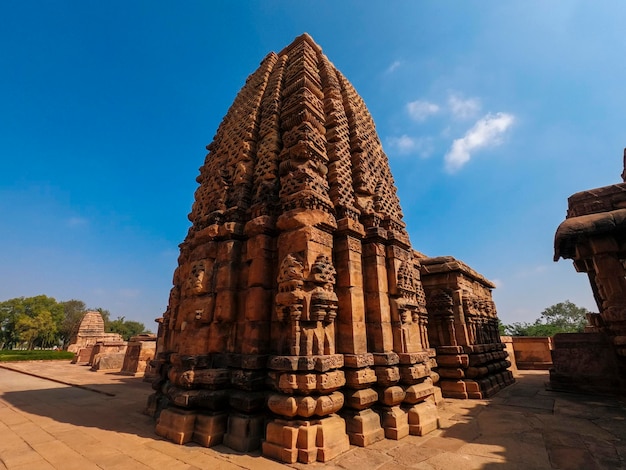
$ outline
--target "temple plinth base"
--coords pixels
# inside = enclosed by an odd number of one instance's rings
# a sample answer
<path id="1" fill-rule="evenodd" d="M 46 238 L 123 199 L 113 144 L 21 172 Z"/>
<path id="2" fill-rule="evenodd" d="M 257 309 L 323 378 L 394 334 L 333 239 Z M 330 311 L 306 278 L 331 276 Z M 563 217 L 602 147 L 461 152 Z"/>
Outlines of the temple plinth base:
<path id="1" fill-rule="evenodd" d="M 206 414 L 202 413 L 197 415 L 192 439 L 195 442 L 205 447 L 211 447 L 222 443 L 226 430 L 228 418 L 228 413 L 223 412 L 221 413 L 216 413 Z"/>
<path id="2" fill-rule="evenodd" d="M 260 447 L 264 432 L 265 416 L 261 414 L 257 415 L 248 415 L 240 413 L 231 413 L 228 419 L 228 429 L 223 441 L 225 445 L 237 451 L 244 452 L 248 452 L 256 449 Z"/>
<path id="3" fill-rule="evenodd" d="M 332 415 L 327 417 L 313 420 L 286 420 L 278 419 L 268 424 L 266 430 L 266 439 L 262 445 L 262 451 L 264 456 L 286 463 L 311 463 L 316 461 L 325 462 L 330 460 L 349 449 L 349 440 L 344 419 L 336 415 Z"/>
<path id="4" fill-rule="evenodd" d="M 392 406 L 390 407 L 382 407 L 380 412 L 384 434 L 387 439 L 398 440 L 403 438 L 409 435 L 409 426 L 407 413 L 398 406 Z"/>
<path id="5" fill-rule="evenodd" d="M 409 433 L 412 435 L 422 436 L 439 428 L 439 422 L 437 406 L 432 401 L 427 401 L 414 405 L 408 409 L 408 413 Z"/>
<path id="6" fill-rule="evenodd" d="M 439 385 L 444 397 L 462 399 L 483 399 L 495 395 L 499 390 L 515 382 L 512 374 L 508 369 L 511 365 L 507 358 L 508 354 L 503 343 L 482 344 L 461 346 L 445 346 L 437 348 L 437 372 L 441 378 Z"/>
<path id="7" fill-rule="evenodd" d="M 157 422 L 155 433 L 177 444 L 181 445 L 191 441 L 193 436 L 197 412 L 193 411 L 170 407 L 162 411 Z"/>
<path id="8" fill-rule="evenodd" d="M 380 416 L 371 409 L 366 409 L 359 411 L 346 411 L 342 414 L 346 421 L 346 427 L 349 438 L 350 444 L 362 447 L 366 447 L 385 438 L 385 434 L 380 422 Z"/>

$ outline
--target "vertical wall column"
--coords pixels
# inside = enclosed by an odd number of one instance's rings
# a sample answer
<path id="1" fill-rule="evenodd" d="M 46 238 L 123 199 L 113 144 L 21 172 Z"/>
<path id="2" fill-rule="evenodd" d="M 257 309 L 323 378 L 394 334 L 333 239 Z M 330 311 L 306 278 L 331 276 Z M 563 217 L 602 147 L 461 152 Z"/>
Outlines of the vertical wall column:
<path id="1" fill-rule="evenodd" d="M 618 257 L 619 247 L 614 237 L 595 237 L 589 240 L 593 254 L 593 263 L 595 270 L 595 281 L 600 288 L 599 293 L 603 300 L 602 308 L 600 314 L 607 328 L 618 353 L 622 357 L 626 356 L 626 282 L 624 266 Z"/>
<path id="2" fill-rule="evenodd" d="M 269 357 L 270 381 L 275 391 L 268 398 L 268 408 L 281 417 L 268 423 L 262 448 L 265 455 L 288 463 L 326 461 L 350 448 L 344 420 L 336 414 L 344 405 L 344 395 L 339 391 L 346 383 L 344 372 L 340 369 L 344 364 L 342 355 L 335 351 L 335 320 L 337 313 L 336 272 L 332 263 L 333 237 L 329 232 L 313 226 L 300 226 L 297 220 L 284 217 L 278 221 L 278 229 L 288 229 L 278 236 L 278 256 L 280 263 L 278 278 L 278 291 L 275 301 L 275 324 L 281 332 L 272 348 L 276 354 Z M 317 213 L 328 224 L 335 223 L 327 214 Z"/>
<path id="3" fill-rule="evenodd" d="M 351 219 L 346 218 L 338 221 L 338 229 L 335 234 L 335 263 L 338 272 L 336 289 L 339 305 L 337 321 L 337 352 L 344 355 L 344 371 L 346 379 L 346 386 L 344 390 L 345 404 L 342 415 L 346 421 L 347 431 L 352 445 L 366 446 L 384 438 L 384 432 L 380 424 L 380 417 L 370 408 L 378 401 L 378 393 L 370 387 L 376 383 L 376 375 L 373 369 L 374 357 L 368 352 L 367 343 L 365 309 L 365 301 L 363 287 L 362 240 L 364 233 L 362 225 Z"/>
<path id="4" fill-rule="evenodd" d="M 228 357 L 233 392 L 229 394 L 229 404 L 232 410 L 228 417 L 227 430 L 224 437 L 224 444 L 237 451 L 246 452 L 259 448 L 265 432 L 265 382 L 267 375 L 266 367 L 270 344 L 270 321 L 273 302 L 272 289 L 275 282 L 274 266 L 275 256 L 275 240 L 272 236 L 272 225 L 271 218 L 267 216 L 260 216 L 245 225 L 245 234 L 248 238 L 242 255 L 244 262 L 241 271 L 241 284 L 247 286 L 241 293 L 244 300 L 239 308 L 236 332 L 237 336 L 235 352 Z"/>
<path id="5" fill-rule="evenodd" d="M 387 231 L 374 222 L 371 226 L 367 228 L 363 247 L 364 279 L 366 306 L 366 321 L 368 345 L 374 356 L 374 367 L 377 378 L 376 389 L 379 401 L 379 411 L 386 438 L 393 439 L 399 439 L 408 435 L 409 431 L 407 416 L 397 405 L 404 399 L 404 392 L 401 387 L 396 387 L 400 379 L 400 374 L 398 366 L 399 358 L 394 350 L 393 337 L 386 256 Z"/>

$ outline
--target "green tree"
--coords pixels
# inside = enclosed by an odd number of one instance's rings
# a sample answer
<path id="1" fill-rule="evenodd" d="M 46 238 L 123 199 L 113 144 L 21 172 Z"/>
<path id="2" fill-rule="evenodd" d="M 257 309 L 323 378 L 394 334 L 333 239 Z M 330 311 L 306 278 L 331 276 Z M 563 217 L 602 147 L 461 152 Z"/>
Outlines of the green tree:
<path id="1" fill-rule="evenodd" d="M 109 331 L 110 333 L 109 325 L 111 321 L 110 318 L 110 313 L 108 310 L 100 308 L 94 309 L 99 312 L 101 315 L 103 319 L 105 327 L 105 331 Z"/>
<path id="2" fill-rule="evenodd" d="M 63 345 L 63 349 L 67 348 L 72 337 L 77 334 L 80 323 L 87 309 L 85 303 L 80 300 L 72 299 L 72 300 L 61 302 L 64 310 L 64 315 L 63 319 L 58 326 L 58 332 L 59 338 Z"/>
<path id="3" fill-rule="evenodd" d="M 18 345 L 23 344 L 30 348 L 37 347 L 47 347 L 55 344 L 57 340 L 57 326 L 63 319 L 63 307 L 54 298 L 43 295 L 27 298 L 23 297 L 11 299 L 0 303 L 0 347 L 5 348 L 12 348 Z"/>
<path id="4" fill-rule="evenodd" d="M 116 320 L 110 321 L 108 331 L 117 333 L 121 335 L 123 339 L 127 341 L 133 336 L 146 332 L 144 324 L 139 322 L 133 321 L 126 321 L 124 317 L 118 317 Z"/>
<path id="5" fill-rule="evenodd" d="M 34 297 L 19 297 L 0 302 L 0 341 L 2 348 L 12 348 L 22 344 L 30 348 L 37 347 L 47 347 L 57 343 L 57 325 L 63 320 L 63 307 L 54 298 L 43 295 L 38 295 Z"/>
<path id="6" fill-rule="evenodd" d="M 510 325 L 504 325 L 504 329 L 507 335 L 516 336 L 552 336 L 558 333 L 566 333 L 583 332 L 587 322 L 586 315 L 590 312 L 586 309 L 578 306 L 568 300 L 551 306 L 543 310 L 540 317 L 534 323 L 520 322 L 514 323 Z"/>
<path id="7" fill-rule="evenodd" d="M 546 324 L 552 325 L 560 329 L 560 332 L 583 332 L 584 328 L 587 323 L 586 316 L 590 312 L 585 308 L 576 306 L 576 305 L 568 300 L 554 305 L 545 309 L 541 314 L 541 320 Z"/>
<path id="8" fill-rule="evenodd" d="M 26 345 L 27 349 L 32 350 L 35 346 L 44 347 L 49 347 L 55 344 L 57 339 L 56 333 L 57 333 L 56 325 L 53 319 L 50 311 L 45 310 L 38 312 L 35 316 L 21 315 L 17 320 L 15 325 L 16 335 L 19 342 Z"/>

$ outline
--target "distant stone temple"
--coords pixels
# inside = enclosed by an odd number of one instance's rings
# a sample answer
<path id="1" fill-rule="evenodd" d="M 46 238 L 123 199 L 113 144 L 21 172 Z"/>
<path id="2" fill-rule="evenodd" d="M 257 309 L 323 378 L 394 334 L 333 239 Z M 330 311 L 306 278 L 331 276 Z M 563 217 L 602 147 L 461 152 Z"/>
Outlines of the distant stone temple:
<path id="1" fill-rule="evenodd" d="M 328 461 L 353 445 L 366 446 L 382 439 L 401 439 L 409 434 L 423 435 L 439 427 L 437 405 L 443 401 L 438 381 L 452 384 L 443 389 L 462 398 L 487 396 L 511 381 L 496 325 L 496 314 L 491 295 L 492 284 L 460 262 L 443 264 L 451 272 L 439 280 L 436 262 L 412 250 L 390 169 L 371 117 L 361 97 L 306 33 L 279 53 L 270 53 L 246 82 L 217 131 L 197 180 L 199 184 L 189 218 L 192 225 L 182 245 L 167 310 L 159 321 L 154 388 L 146 410 L 157 419 L 156 433 L 180 444 L 192 441 L 207 447 L 221 443 L 241 452 L 261 447 L 264 455 L 286 463 Z"/>
<path id="2" fill-rule="evenodd" d="M 118 333 L 105 333 L 105 328 L 104 321 L 101 315 L 98 311 L 89 311 L 84 314 L 76 334 L 71 339 L 67 350 L 76 354 L 73 362 L 86 362 L 90 361 L 93 348 L 97 342 L 111 342 L 118 343 L 123 342 L 123 338 Z"/>
<path id="3" fill-rule="evenodd" d="M 575 334 L 557 334 L 554 338 L 553 362 L 554 367 L 551 371 L 551 384 L 554 388 L 583 389 L 626 394 L 626 149 L 624 155 L 624 169 L 621 183 L 576 193 L 569 198 L 566 220 L 559 225 L 555 237 L 555 262 L 561 258 L 573 260 L 575 269 L 579 272 L 586 272 L 600 313 L 588 315 L 588 326 L 585 333 Z"/>

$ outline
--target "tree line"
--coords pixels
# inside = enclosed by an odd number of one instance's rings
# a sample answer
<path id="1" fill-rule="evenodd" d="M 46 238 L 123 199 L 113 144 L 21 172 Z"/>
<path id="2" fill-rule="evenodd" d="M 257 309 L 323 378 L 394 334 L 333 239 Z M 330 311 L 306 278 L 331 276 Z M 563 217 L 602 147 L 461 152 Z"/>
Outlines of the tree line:
<path id="1" fill-rule="evenodd" d="M 96 310 L 100 312 L 105 324 L 105 331 L 118 333 L 126 340 L 135 335 L 147 332 L 143 323 L 127 320 L 123 316 L 111 321 L 109 311 L 101 308 L 89 309 L 83 301 L 74 299 L 66 301 L 57 301 L 53 298 L 45 295 L 39 295 L 32 297 L 20 297 L 0 302 L 0 349 L 27 348 L 27 349 L 60 347 L 64 349 L 68 346 L 71 339 L 77 332 L 81 321 L 86 311 L 91 310 Z"/>
<path id="2" fill-rule="evenodd" d="M 568 300 L 550 306 L 542 311 L 540 317 L 532 323 L 524 322 L 517 322 L 510 325 L 500 324 L 500 334 L 512 336 L 552 336 L 558 333 L 578 333 L 583 332 L 587 322 L 587 314 L 592 313 L 585 308 L 577 306 Z"/>

